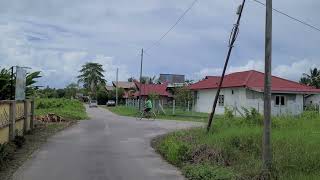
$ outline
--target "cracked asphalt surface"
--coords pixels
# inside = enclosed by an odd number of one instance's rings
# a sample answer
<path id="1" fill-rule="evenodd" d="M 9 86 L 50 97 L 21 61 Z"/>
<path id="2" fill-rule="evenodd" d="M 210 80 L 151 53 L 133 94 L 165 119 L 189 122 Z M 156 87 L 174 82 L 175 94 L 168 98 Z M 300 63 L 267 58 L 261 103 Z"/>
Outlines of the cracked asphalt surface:
<path id="1" fill-rule="evenodd" d="M 48 140 L 48 142 L 37 151 L 30 160 L 25 163 L 14 175 L 13 180 L 114 180 L 180 180 L 184 179 L 180 172 L 174 167 L 163 160 L 150 146 L 150 142 L 153 137 L 178 129 L 189 128 L 195 126 L 201 126 L 201 123 L 179 121 L 163 120 L 150 121 L 148 120 L 137 121 L 135 118 L 119 116 L 114 114 L 103 108 L 86 108 L 91 119 L 86 121 L 81 121 L 76 125 L 57 134 Z"/>

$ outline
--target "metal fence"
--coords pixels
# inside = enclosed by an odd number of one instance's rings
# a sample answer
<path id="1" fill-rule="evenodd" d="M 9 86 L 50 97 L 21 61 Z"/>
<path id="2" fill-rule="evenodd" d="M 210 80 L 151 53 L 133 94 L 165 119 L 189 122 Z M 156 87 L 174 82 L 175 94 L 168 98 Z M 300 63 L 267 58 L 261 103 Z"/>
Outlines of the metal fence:
<path id="1" fill-rule="evenodd" d="M 195 112 L 194 105 L 191 101 L 181 102 L 173 100 L 171 101 L 156 100 L 152 100 L 153 104 L 153 109 L 155 113 L 162 114 L 178 114 L 182 112 L 191 112 L 189 113 Z M 140 103 L 139 99 L 127 99 L 125 105 L 128 107 L 132 107 L 138 109 L 139 107 L 139 103 Z M 141 107 L 144 107 L 146 101 L 144 99 L 141 103 Z"/>

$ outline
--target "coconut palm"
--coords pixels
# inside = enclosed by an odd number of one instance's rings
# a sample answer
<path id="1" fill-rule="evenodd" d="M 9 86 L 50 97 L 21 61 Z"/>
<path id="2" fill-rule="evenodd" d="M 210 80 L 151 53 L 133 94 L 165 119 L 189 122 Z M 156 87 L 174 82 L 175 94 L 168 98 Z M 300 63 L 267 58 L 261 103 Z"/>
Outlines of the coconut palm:
<path id="1" fill-rule="evenodd" d="M 310 69 L 310 74 L 304 73 L 301 79 L 300 78 L 300 83 L 304 84 L 318 88 L 320 88 L 320 70 L 319 70 L 316 68 L 311 69 L 313 68 Z"/>
<path id="2" fill-rule="evenodd" d="M 3 68 L 3 69 L 0 70 L 0 99 L 8 99 L 10 98 L 11 86 L 11 71 L 12 70 Z M 37 88 L 33 87 L 33 85 L 37 82 L 36 79 L 40 78 L 40 71 L 35 71 L 37 72 L 28 73 L 26 77 L 26 95 L 29 96 L 33 95 L 35 89 Z M 15 88 L 15 83 L 13 83 L 13 88 Z M 15 79 L 15 74 L 13 78 Z"/>
<path id="3" fill-rule="evenodd" d="M 107 82 L 106 81 L 104 78 L 103 72 L 105 72 L 102 65 L 98 63 L 94 63 L 91 62 L 84 64 L 79 72 L 80 72 L 80 75 L 78 77 L 78 81 L 79 83 L 83 83 L 83 85 L 86 89 L 90 90 L 92 94 L 93 94 L 95 98 L 97 93 L 97 88 L 99 85 L 103 85 Z"/>

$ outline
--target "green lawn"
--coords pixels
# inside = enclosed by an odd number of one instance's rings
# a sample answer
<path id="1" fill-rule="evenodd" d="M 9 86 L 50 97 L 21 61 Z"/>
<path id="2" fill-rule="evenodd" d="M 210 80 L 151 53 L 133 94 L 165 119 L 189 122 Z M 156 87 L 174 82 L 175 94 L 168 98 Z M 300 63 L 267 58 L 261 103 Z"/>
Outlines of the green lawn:
<path id="1" fill-rule="evenodd" d="M 36 115 L 44 115 L 50 113 L 54 113 L 64 118 L 68 119 L 77 120 L 88 119 L 85 108 L 81 102 L 77 100 L 63 99 L 49 98 L 51 99 L 36 99 L 35 110 Z"/>
<path id="2" fill-rule="evenodd" d="M 230 117 L 217 119 L 210 133 L 206 133 L 205 129 L 201 128 L 197 128 L 189 130 L 183 130 L 172 133 L 154 140 L 153 146 L 166 160 L 182 169 L 183 174 L 189 179 L 194 180 L 239 179 L 254 179 L 260 176 L 261 165 L 262 123 L 262 118 L 258 116 L 251 116 L 247 118 L 234 118 Z M 317 113 L 307 112 L 299 117 L 283 117 L 273 118 L 272 133 L 273 165 L 273 176 L 279 179 L 315 180 L 320 178 L 320 117 Z"/>
<path id="3" fill-rule="evenodd" d="M 173 115 L 171 109 L 165 109 L 166 114 L 157 114 L 157 119 L 177 120 L 192 121 L 202 122 L 206 122 L 208 118 L 208 114 L 207 113 L 191 112 L 187 112 L 180 109 L 177 109 Z M 124 116 L 128 116 L 135 117 L 137 114 L 138 110 L 135 108 L 123 106 L 119 106 L 115 107 L 105 107 L 108 109 L 112 112 L 119 115 Z"/>

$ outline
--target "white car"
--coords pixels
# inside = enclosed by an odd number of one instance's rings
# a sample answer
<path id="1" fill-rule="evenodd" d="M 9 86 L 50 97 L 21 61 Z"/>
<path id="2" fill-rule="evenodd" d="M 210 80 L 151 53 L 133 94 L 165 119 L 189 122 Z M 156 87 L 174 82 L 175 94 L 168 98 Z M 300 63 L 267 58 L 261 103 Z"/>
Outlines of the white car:
<path id="1" fill-rule="evenodd" d="M 114 100 L 108 100 L 106 104 L 108 106 L 115 106 L 115 104 L 116 104 Z"/>
<path id="2" fill-rule="evenodd" d="M 92 107 L 98 107 L 97 102 L 96 100 L 91 100 L 89 103 L 89 107 L 91 108 Z"/>

